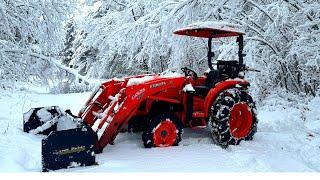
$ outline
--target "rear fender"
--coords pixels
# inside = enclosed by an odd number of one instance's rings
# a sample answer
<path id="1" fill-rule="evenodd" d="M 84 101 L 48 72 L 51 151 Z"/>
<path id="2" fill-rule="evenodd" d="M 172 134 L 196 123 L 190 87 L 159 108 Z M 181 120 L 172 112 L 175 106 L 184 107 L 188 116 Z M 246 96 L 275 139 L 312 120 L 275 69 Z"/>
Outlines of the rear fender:
<path id="1" fill-rule="evenodd" d="M 215 87 L 210 90 L 205 99 L 204 105 L 204 109 L 205 117 L 208 117 L 210 112 L 211 107 L 214 102 L 219 94 L 224 90 L 236 87 L 241 87 L 247 89 L 248 86 L 250 85 L 248 81 L 247 80 L 239 79 L 229 79 L 224 81 L 223 81 L 215 85 Z"/>

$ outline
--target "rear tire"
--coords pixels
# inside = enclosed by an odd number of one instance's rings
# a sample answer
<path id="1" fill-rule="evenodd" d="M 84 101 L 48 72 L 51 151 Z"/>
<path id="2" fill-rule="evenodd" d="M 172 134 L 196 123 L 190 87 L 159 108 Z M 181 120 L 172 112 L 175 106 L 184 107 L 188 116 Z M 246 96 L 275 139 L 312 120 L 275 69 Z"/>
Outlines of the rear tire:
<path id="1" fill-rule="evenodd" d="M 147 126 L 142 135 L 142 138 L 144 145 L 145 148 L 158 147 L 163 147 L 174 146 L 178 145 L 181 140 L 181 136 L 183 131 L 181 122 L 172 114 L 165 113 L 157 116 L 156 116 L 150 120 Z"/>
<path id="2" fill-rule="evenodd" d="M 209 128 L 211 128 L 212 137 L 215 143 L 219 144 L 223 147 L 227 147 L 229 145 L 237 145 L 243 140 L 252 140 L 254 135 L 257 130 L 257 125 L 258 121 L 256 115 L 256 108 L 251 96 L 245 91 L 242 91 L 237 88 L 226 90 L 219 94 L 216 101 L 211 108 L 211 114 L 209 118 Z"/>

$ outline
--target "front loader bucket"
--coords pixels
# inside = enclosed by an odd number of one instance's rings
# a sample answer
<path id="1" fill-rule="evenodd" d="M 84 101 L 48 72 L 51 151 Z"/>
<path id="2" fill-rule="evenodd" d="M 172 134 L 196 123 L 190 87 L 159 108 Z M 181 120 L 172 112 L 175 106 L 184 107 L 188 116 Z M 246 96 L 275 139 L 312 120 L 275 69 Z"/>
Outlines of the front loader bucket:
<path id="1" fill-rule="evenodd" d="M 49 107 L 40 107 L 31 109 L 23 115 L 23 131 L 34 134 L 40 134 L 49 135 L 44 139 L 42 141 L 42 171 L 58 170 L 59 169 L 80 166 L 87 166 L 95 164 L 95 154 L 98 144 L 96 132 L 93 132 L 92 128 L 85 124 L 82 119 L 72 114 L 70 110 L 63 111 L 57 106 L 51 106 Z"/>
<path id="2" fill-rule="evenodd" d="M 97 137 L 90 127 L 84 127 L 80 128 L 59 131 L 55 131 L 50 133 L 48 137 L 42 140 L 42 170 L 43 172 L 65 168 L 75 167 L 82 166 L 87 166 L 96 164 L 95 157 L 95 145 L 97 142 Z"/>

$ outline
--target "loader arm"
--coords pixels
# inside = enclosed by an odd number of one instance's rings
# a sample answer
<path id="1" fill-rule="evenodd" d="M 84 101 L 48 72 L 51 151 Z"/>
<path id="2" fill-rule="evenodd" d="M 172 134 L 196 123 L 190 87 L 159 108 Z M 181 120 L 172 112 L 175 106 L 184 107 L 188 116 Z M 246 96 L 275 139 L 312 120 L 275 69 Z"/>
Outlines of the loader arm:
<path id="1" fill-rule="evenodd" d="M 185 82 L 185 77 L 177 78 L 163 78 L 159 76 L 154 76 L 150 81 L 144 82 L 140 84 L 128 85 L 128 79 L 122 82 L 121 89 L 111 98 L 112 100 L 107 105 L 103 105 L 104 107 L 104 111 L 100 113 L 94 113 L 93 108 L 86 112 L 88 114 L 95 114 L 96 117 L 94 120 L 94 124 L 92 119 L 83 119 L 91 124 L 92 129 L 96 132 L 98 138 L 98 146 L 97 148 L 101 151 L 108 144 L 112 144 L 117 135 L 122 128 L 122 127 L 126 125 L 131 118 L 137 111 L 141 103 L 145 101 L 149 98 L 157 98 L 157 94 L 168 91 L 168 89 L 173 88 L 179 88 L 182 90 L 183 85 Z M 98 96 L 95 101 L 100 101 L 104 98 L 99 97 L 106 97 L 113 96 L 109 93 L 115 91 L 111 88 L 120 88 L 118 87 L 110 85 L 108 90 Z M 160 96 L 159 98 L 160 102 L 161 100 Z M 93 101 L 92 104 L 96 104 Z"/>

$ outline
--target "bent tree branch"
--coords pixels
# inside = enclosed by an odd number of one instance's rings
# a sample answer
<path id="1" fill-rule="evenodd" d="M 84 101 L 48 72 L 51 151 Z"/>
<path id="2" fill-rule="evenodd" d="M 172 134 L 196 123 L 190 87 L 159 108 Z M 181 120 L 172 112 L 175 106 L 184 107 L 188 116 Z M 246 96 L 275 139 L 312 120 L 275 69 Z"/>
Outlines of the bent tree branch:
<path id="1" fill-rule="evenodd" d="M 26 51 L 14 49 L 7 49 L 9 50 L 4 50 L 5 52 L 10 53 L 18 53 L 34 57 L 44 60 L 45 60 L 51 64 L 59 68 L 60 69 L 64 70 L 69 73 L 75 76 L 76 79 L 83 80 L 85 83 L 90 84 L 91 84 L 90 80 L 86 77 L 78 73 L 73 69 L 65 66 L 61 64 L 57 61 L 54 58 L 50 57 L 37 53 Z"/>

